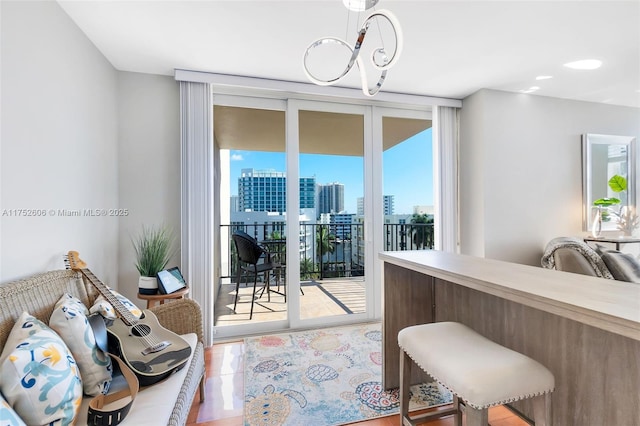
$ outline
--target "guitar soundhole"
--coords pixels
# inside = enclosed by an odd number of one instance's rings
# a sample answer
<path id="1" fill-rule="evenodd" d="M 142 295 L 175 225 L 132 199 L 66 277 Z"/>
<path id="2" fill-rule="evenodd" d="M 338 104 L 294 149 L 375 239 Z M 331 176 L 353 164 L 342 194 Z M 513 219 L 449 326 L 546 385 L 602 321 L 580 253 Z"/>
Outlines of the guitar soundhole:
<path id="1" fill-rule="evenodd" d="M 151 333 L 151 329 L 148 325 L 144 324 L 139 324 L 133 327 L 132 328 L 132 334 L 137 337 L 143 337 L 148 335 Z"/>

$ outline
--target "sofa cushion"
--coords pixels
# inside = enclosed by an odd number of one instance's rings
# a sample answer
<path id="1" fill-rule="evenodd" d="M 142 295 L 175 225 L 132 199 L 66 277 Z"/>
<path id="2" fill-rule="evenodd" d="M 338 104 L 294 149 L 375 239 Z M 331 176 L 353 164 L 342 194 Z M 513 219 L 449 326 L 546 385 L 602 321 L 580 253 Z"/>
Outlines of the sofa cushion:
<path id="1" fill-rule="evenodd" d="M 48 326 L 26 312 L 24 312 L 12 328 L 0 358 L 0 391 L 25 423 L 31 425 L 41 425 L 59 422 L 63 425 L 72 424 L 80 406 L 82 395 L 82 385 L 78 368 L 71 353 L 61 338 Z"/>
<path id="2" fill-rule="evenodd" d="M 93 331 L 87 317 L 88 309 L 80 300 L 68 294 L 64 294 L 56 304 L 50 318 L 49 325 L 63 340 L 71 352 L 79 367 L 85 394 L 94 396 L 107 391 L 112 377 L 112 366 L 110 357 L 97 347 Z"/>
<path id="3" fill-rule="evenodd" d="M 26 426 L 25 424 L 13 409 L 4 398 L 0 395 L 0 425 L 5 426 Z"/>
<path id="4" fill-rule="evenodd" d="M 619 251 L 611 249 L 607 249 L 602 247 L 598 247 L 597 250 L 613 276 L 616 280 L 636 283 L 640 283 L 640 262 L 633 257 L 632 255 L 623 253 Z"/>
<path id="5" fill-rule="evenodd" d="M 191 333 L 182 336 L 188 343 L 192 349 L 190 357 L 184 367 L 165 379 L 151 386 L 141 388 L 126 418 L 122 421 L 121 426 L 153 426 L 169 424 L 174 406 L 186 377 L 191 363 L 193 359 L 197 342 L 197 334 Z M 87 410 L 91 398 L 87 397 L 83 399 L 75 426 L 87 426 Z M 120 377 L 114 377 L 109 393 L 116 392 L 126 386 L 126 382 Z M 103 410 L 108 410 L 110 406 L 105 406 Z"/>

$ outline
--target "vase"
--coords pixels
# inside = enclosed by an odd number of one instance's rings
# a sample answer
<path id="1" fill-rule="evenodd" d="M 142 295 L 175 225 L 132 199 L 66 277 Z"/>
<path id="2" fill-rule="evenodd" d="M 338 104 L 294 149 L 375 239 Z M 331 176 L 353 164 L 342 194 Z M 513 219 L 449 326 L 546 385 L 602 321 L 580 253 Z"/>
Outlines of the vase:
<path id="1" fill-rule="evenodd" d="M 600 237 L 602 230 L 602 208 L 598 206 L 598 207 L 595 208 L 595 212 L 592 221 L 591 233 L 594 238 L 596 238 Z"/>
<path id="2" fill-rule="evenodd" d="M 140 294 L 148 295 L 152 295 L 157 294 L 158 290 L 158 285 L 157 278 L 155 277 L 140 276 L 138 285 Z"/>

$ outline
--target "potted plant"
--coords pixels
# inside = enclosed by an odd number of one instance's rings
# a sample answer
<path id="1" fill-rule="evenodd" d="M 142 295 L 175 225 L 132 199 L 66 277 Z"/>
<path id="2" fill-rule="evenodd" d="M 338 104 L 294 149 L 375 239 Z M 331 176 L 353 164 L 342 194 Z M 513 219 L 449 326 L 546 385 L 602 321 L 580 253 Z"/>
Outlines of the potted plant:
<path id="1" fill-rule="evenodd" d="M 631 235 L 632 232 L 638 225 L 639 220 L 634 208 L 630 206 L 628 198 L 625 198 L 627 206 L 622 206 L 616 211 L 611 207 L 623 203 L 619 198 L 612 197 L 610 198 L 602 198 L 597 200 L 593 203 L 598 209 L 598 215 L 596 219 L 605 222 L 610 220 L 610 214 L 613 214 L 618 220 L 617 227 L 623 231 L 625 235 Z M 627 178 L 616 174 L 608 180 L 608 185 L 611 190 L 616 193 L 623 193 L 628 190 Z M 594 223 L 594 228 L 598 225 Z"/>
<path id="2" fill-rule="evenodd" d="M 139 294 L 156 294 L 158 290 L 157 274 L 165 268 L 169 261 L 176 251 L 173 247 L 174 239 L 173 233 L 166 226 L 150 227 L 143 226 L 141 233 L 132 241 L 136 255 L 136 261 L 135 266 L 140 274 L 139 283 Z"/>

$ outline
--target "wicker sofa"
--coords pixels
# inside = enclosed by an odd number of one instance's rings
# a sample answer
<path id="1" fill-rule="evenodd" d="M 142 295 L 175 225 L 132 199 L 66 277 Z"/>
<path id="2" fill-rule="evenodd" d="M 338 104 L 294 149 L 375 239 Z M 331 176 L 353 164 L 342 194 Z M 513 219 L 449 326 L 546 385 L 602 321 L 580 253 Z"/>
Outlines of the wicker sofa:
<path id="1" fill-rule="evenodd" d="M 120 425 L 185 425 L 196 390 L 200 387 L 200 399 L 204 399 L 204 356 L 202 322 L 202 317 L 199 305 L 191 299 L 180 299 L 151 309 L 162 326 L 185 337 L 192 347 L 191 358 L 185 367 L 159 383 L 140 390 L 128 415 Z M 0 353 L 4 347 L 7 338 L 16 320 L 24 310 L 44 322 L 48 322 L 55 304 L 64 293 L 68 293 L 78 298 L 89 307 L 97 295 L 92 285 L 86 283 L 76 272 L 68 270 L 59 270 L 40 274 L 24 279 L 0 285 Z M 75 425 L 87 425 L 87 408 L 90 397 L 85 396 Z"/>

